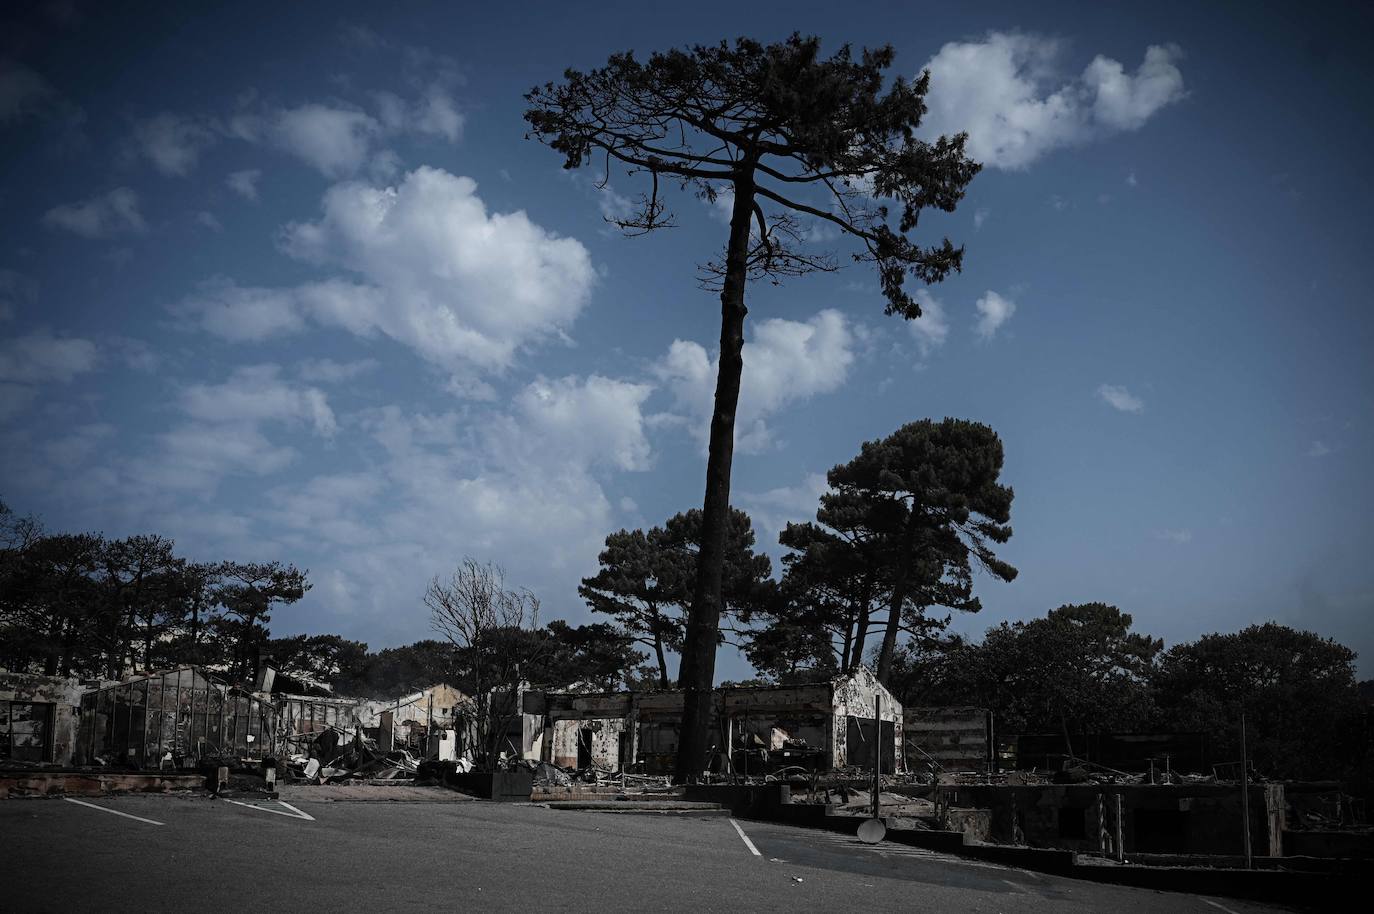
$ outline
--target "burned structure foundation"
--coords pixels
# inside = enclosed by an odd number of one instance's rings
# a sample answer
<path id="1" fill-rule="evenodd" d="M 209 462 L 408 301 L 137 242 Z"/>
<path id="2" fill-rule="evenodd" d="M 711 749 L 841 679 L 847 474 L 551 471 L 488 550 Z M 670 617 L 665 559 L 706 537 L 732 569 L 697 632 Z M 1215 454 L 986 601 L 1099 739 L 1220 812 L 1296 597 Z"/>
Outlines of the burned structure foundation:
<path id="1" fill-rule="evenodd" d="M 1190 855 L 1237 855 L 1245 853 L 1241 787 L 1229 784 L 1199 783 L 1164 785 L 1139 784 L 951 785 L 937 786 L 932 794 L 942 826 L 980 840 L 1119 857 L 1145 854 Z M 1282 856 L 1285 824 L 1285 793 L 1283 784 L 1259 784 L 1249 787 L 1250 839 L 1255 856 Z"/>
<path id="2" fill-rule="evenodd" d="M 871 768 L 876 747 L 886 771 L 901 766 L 902 707 L 866 668 L 861 668 L 826 682 L 796 686 L 722 688 L 715 690 L 712 727 L 714 750 L 702 766 L 725 774 L 767 774 L 791 767 L 824 771 L 850 767 Z M 523 757 L 567 768 L 664 774 L 672 770 L 682 720 L 683 694 L 679 689 L 648 692 L 575 693 L 557 692 L 525 692 Z M 875 724 L 875 699 L 879 708 Z"/>

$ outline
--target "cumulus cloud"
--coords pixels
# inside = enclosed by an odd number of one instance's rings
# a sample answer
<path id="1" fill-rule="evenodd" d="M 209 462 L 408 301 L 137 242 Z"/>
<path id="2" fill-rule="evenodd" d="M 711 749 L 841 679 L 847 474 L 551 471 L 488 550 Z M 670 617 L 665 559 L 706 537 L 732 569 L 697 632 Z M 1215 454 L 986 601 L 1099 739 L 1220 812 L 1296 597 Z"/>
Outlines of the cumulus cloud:
<path id="1" fill-rule="evenodd" d="M 518 436 L 529 441 L 558 441 L 557 458 L 588 466 L 605 464 L 623 470 L 643 470 L 649 468 L 651 448 L 645 434 L 641 406 L 652 390 L 651 385 L 631 383 L 594 375 L 587 378 L 567 377 L 553 381 L 539 379 L 525 387 L 515 398 L 516 414 L 506 431 L 518 430 Z"/>
<path id="2" fill-rule="evenodd" d="M 34 384 L 51 381 L 68 382 L 78 375 L 94 370 L 98 361 L 98 350 L 93 342 L 80 338 L 55 336 L 46 330 L 40 330 L 0 342 L 0 381 Z"/>
<path id="3" fill-rule="evenodd" d="M 146 225 L 140 211 L 138 197 L 135 191 L 126 187 L 120 187 L 82 202 L 56 206 L 45 213 L 42 220 L 44 225 L 50 228 L 60 228 L 90 239 L 107 238 L 121 233 L 146 231 Z"/>
<path id="4" fill-rule="evenodd" d="M 0 124 L 8 125 L 37 112 L 48 101 L 57 95 L 55 90 L 42 76 L 27 66 L 10 59 L 0 59 Z"/>
<path id="5" fill-rule="evenodd" d="M 247 199 L 254 201 L 258 200 L 258 185 L 261 175 L 260 169 L 246 169 L 230 173 L 226 179 L 227 186 L 236 193 Z"/>
<path id="6" fill-rule="evenodd" d="M 836 390 L 844 382 L 853 359 L 853 335 L 842 313 L 827 309 L 805 322 L 771 319 L 757 323 L 743 349 L 744 368 L 736 420 L 736 447 L 745 452 L 759 452 L 772 445 L 772 433 L 766 420 L 791 403 Z M 654 370 L 670 391 L 679 414 L 676 418 L 689 424 L 693 434 L 703 441 L 708 438 L 718 361 L 696 342 L 675 340 Z"/>
<path id="7" fill-rule="evenodd" d="M 523 211 L 489 214 L 473 180 L 433 168 L 419 168 L 394 187 L 376 187 L 356 181 L 333 186 L 324 196 L 322 217 L 316 222 L 290 224 L 283 233 L 282 248 L 293 256 L 320 265 L 343 268 L 359 275 L 359 283 L 324 282 L 301 288 L 297 297 L 303 308 L 322 321 L 342 326 L 359 335 L 381 333 L 413 348 L 437 365 L 501 369 L 510 364 L 518 348 L 565 333 L 587 302 L 595 275 L 587 249 L 575 239 L 560 237 L 533 223 Z"/>
<path id="8" fill-rule="evenodd" d="M 981 339 L 988 340 L 1014 315 L 1017 307 L 1014 301 L 989 290 L 975 302 L 975 306 L 978 313 L 975 329 Z"/>
<path id="9" fill-rule="evenodd" d="M 196 167 L 201 151 L 213 143 L 217 136 L 210 127 L 196 119 L 164 112 L 151 118 L 138 122 L 134 127 L 133 140 L 139 154 L 150 161 L 160 173 L 170 176 L 186 176 Z"/>
<path id="10" fill-rule="evenodd" d="M 1023 169 L 1050 152 L 1119 132 L 1140 129 L 1157 111 L 1184 98 L 1183 75 L 1176 64 L 1183 54 L 1176 46 L 1149 46 L 1139 67 L 1131 74 L 1119 62 L 1098 54 L 1079 76 L 1066 82 L 1056 78 L 1057 64 L 1063 50 L 1063 42 L 1034 34 L 991 32 L 981 41 L 947 43 L 925 66 L 931 71 L 930 110 L 923 126 L 933 134 L 969 133 L 968 151 L 975 160 L 999 169 Z"/>
<path id="11" fill-rule="evenodd" d="M 909 329 L 916 341 L 922 358 L 927 356 L 946 342 L 950 328 L 943 304 L 925 288 L 914 293 L 913 297 L 921 307 L 922 316 L 908 322 Z"/>
<path id="12" fill-rule="evenodd" d="M 1131 393 L 1123 386 L 1112 385 L 1103 383 L 1097 390 L 1098 397 L 1116 410 L 1125 412 L 1136 413 L 1142 412 L 1145 407 L 1144 401 Z"/>
<path id="13" fill-rule="evenodd" d="M 337 429 L 336 419 L 324 393 L 319 388 L 294 386 L 281 378 L 279 365 L 264 364 L 240 367 L 223 384 L 191 384 L 183 390 L 180 397 L 180 408 L 192 419 L 200 423 L 257 423 L 270 420 L 308 424 L 318 436 L 331 437 Z"/>

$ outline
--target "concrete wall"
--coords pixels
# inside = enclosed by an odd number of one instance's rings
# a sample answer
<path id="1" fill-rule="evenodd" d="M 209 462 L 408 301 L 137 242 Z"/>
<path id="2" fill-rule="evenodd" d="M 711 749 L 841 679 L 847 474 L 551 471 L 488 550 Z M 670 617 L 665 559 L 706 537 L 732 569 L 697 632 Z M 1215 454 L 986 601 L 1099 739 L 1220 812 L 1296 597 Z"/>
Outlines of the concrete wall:
<path id="1" fill-rule="evenodd" d="M 78 680 L 23 673 L 0 672 L 0 702 L 14 702 L 47 706 L 46 719 L 40 725 L 43 743 L 40 761 L 59 766 L 71 766 L 79 729 L 79 717 L 82 688 Z M 11 761 L 0 753 L 0 767 Z"/>

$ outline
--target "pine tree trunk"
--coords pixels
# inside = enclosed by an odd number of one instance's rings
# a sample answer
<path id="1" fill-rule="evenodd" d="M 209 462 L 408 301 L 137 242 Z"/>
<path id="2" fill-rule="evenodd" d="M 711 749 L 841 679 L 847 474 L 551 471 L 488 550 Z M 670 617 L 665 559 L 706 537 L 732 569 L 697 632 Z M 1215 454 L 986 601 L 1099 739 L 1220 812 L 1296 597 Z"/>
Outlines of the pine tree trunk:
<path id="1" fill-rule="evenodd" d="M 862 663 L 864 646 L 868 629 L 870 625 L 871 609 L 871 598 L 866 594 L 863 599 L 852 645 L 852 652 L 846 663 L 846 669 L 854 669 Z"/>
<path id="2" fill-rule="evenodd" d="M 700 548 L 693 600 L 687 623 L 678 684 L 685 690 L 683 716 L 674 774 L 675 783 L 696 782 L 705 764 L 710 722 L 718 630 L 722 603 L 722 573 L 728 523 L 735 419 L 742 373 L 743 326 L 747 311 L 744 300 L 754 189 L 752 162 L 745 161 L 736 175 L 730 235 L 726 255 L 726 271 L 721 293 L 722 313 L 718 375 L 710 432 Z"/>
<path id="3" fill-rule="evenodd" d="M 913 513 L 908 520 L 903 546 L 899 559 L 900 563 L 889 601 L 889 613 L 879 656 L 877 678 L 882 685 L 887 686 L 889 682 L 897 637 L 901 623 L 901 609 L 908 594 L 911 568 L 915 563 L 914 549 L 916 528 L 918 519 L 913 508 Z"/>

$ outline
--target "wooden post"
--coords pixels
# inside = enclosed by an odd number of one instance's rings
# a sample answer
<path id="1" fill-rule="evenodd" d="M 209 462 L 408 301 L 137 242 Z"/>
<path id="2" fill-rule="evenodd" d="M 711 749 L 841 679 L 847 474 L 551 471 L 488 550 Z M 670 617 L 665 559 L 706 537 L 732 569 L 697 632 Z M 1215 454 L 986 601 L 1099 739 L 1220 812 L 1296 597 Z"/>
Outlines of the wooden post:
<path id="1" fill-rule="evenodd" d="M 1123 797 L 1121 792 L 1116 792 L 1114 796 L 1115 802 L 1115 857 L 1118 862 L 1124 862 L 1124 832 L 1123 809 Z"/>

